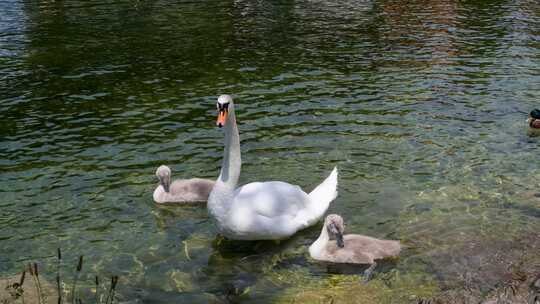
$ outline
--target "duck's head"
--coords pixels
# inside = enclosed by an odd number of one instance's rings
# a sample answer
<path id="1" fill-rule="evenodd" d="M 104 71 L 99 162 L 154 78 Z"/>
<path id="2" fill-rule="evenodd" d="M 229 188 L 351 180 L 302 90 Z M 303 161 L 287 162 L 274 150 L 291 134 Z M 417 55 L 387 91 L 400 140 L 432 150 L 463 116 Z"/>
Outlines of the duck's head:
<path id="1" fill-rule="evenodd" d="M 528 122 L 530 127 L 536 129 L 540 129 L 540 109 L 535 109 L 531 111 L 529 115 Z"/>
<path id="2" fill-rule="evenodd" d="M 165 192 L 169 192 L 170 188 L 171 176 L 171 170 L 168 166 L 162 165 L 156 170 L 156 175 L 158 178 L 165 191 Z"/>
<path id="3" fill-rule="evenodd" d="M 233 106 L 233 100 L 231 96 L 229 95 L 221 95 L 218 97 L 217 104 L 218 116 L 217 120 L 216 125 L 221 128 L 222 127 L 226 124 L 229 113 Z"/>
<path id="4" fill-rule="evenodd" d="M 344 224 L 342 217 L 336 214 L 331 214 L 326 217 L 325 222 L 325 226 L 329 234 L 335 237 L 338 247 L 343 248 L 344 246 L 343 234 L 345 229 Z"/>

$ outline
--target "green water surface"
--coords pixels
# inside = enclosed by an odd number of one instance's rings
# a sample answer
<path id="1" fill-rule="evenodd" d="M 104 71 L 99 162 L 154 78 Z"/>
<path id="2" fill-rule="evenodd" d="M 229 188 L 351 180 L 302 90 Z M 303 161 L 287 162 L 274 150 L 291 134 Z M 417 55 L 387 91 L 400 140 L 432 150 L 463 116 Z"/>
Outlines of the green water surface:
<path id="1" fill-rule="evenodd" d="M 398 261 L 382 266 L 362 293 L 380 301 L 400 303 L 450 288 L 459 288 L 463 272 L 482 270 L 483 256 L 498 248 L 506 252 L 530 253 L 511 242 L 540 232 L 540 138 L 528 133 L 525 121 L 529 110 L 540 105 L 540 2 L 533 0 L 347 0 L 325 1 L 318 0 L 150 1 L 65 0 L 61 1 L 3 1 L 0 9 L 0 274 L 11 275 L 31 261 L 40 261 L 54 280 L 56 247 L 63 248 L 66 278 L 72 275 L 78 254 L 86 256 L 82 284 L 91 284 L 93 275 L 120 275 L 118 297 L 127 303 L 288 302 L 304 289 L 325 290 L 357 283 L 358 275 L 333 270 L 308 258 L 307 248 L 319 235 L 320 223 L 283 242 L 229 242 L 218 237 L 204 207 L 156 207 L 151 194 L 157 182 L 153 172 L 161 163 L 171 166 L 174 177 L 218 177 L 223 148 L 223 131 L 215 128 L 215 97 L 225 93 L 235 96 L 243 159 L 241 182 L 284 180 L 310 191 L 337 165 L 340 171 L 338 196 L 328 211 L 343 215 L 349 232 L 402 240 L 407 247 Z M 497 284 L 497 275 L 474 286 L 485 291 Z"/>

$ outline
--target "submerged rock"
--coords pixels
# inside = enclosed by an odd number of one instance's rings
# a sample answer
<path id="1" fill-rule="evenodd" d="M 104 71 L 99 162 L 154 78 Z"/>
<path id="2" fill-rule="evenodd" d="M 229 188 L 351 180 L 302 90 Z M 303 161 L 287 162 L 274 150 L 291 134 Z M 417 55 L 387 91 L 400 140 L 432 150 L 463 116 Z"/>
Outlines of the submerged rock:
<path id="1" fill-rule="evenodd" d="M 460 304 L 479 303 L 486 304 L 521 303 L 525 304 L 536 303 L 530 300 L 536 296 L 540 304 L 540 255 L 540 235 L 534 232 L 515 233 L 514 238 L 509 238 L 500 233 L 486 236 L 471 233 L 462 235 L 461 239 L 452 237 L 454 243 L 450 246 L 443 246 L 439 249 L 433 248 L 427 253 L 428 257 L 423 257 L 429 262 L 430 272 L 436 273 L 438 285 L 443 291 L 433 298 L 417 303 Z"/>
<path id="2" fill-rule="evenodd" d="M 536 304 L 540 303 L 540 272 L 537 276 L 520 273 L 516 273 L 513 278 L 499 287 L 488 293 L 488 295 L 483 295 L 473 290 L 450 290 L 442 293 L 433 298 L 419 300 L 416 304 L 467 304 L 471 303 L 490 304 Z"/>
<path id="3" fill-rule="evenodd" d="M 405 257 L 408 270 L 413 263 L 424 269 L 425 273 L 434 275 L 434 283 L 441 290 L 434 297 L 421 299 L 414 303 L 447 304 L 529 303 L 531 297 L 536 297 L 533 286 L 537 282 L 531 282 L 540 272 L 540 238 L 539 205 L 538 191 L 529 191 L 534 185 L 523 183 L 521 179 L 503 180 L 501 185 L 487 191 L 484 186 L 477 186 L 473 184 L 445 186 L 436 190 L 425 190 L 410 202 L 410 206 L 431 205 L 431 211 L 424 207 L 421 213 L 417 208 L 404 210 L 400 217 L 397 236 L 405 243 L 410 245 L 411 258 Z M 520 188 L 515 185 L 528 185 Z"/>
<path id="4" fill-rule="evenodd" d="M 333 276 L 321 282 L 314 283 L 315 286 L 296 286 L 286 290 L 284 294 L 275 299 L 274 303 L 349 303 L 354 304 L 397 303 L 414 303 L 419 300 L 430 296 L 439 291 L 436 285 L 433 281 L 426 281 L 421 274 L 415 273 L 400 273 L 396 272 L 391 275 L 377 277 L 366 284 L 362 283 L 359 276 Z"/>

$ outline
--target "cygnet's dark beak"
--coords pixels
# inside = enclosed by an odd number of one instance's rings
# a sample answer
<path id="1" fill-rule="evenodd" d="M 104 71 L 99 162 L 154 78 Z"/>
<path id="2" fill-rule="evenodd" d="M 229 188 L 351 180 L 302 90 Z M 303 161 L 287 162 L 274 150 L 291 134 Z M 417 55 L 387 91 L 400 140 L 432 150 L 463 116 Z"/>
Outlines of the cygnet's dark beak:
<path id="1" fill-rule="evenodd" d="M 341 232 L 339 230 L 338 233 L 336 235 L 336 241 L 339 248 L 344 248 L 345 246 L 343 236 Z"/>
<path id="2" fill-rule="evenodd" d="M 159 177 L 160 183 L 163 187 L 166 193 L 167 191 L 167 194 L 170 190 L 170 186 L 168 182 L 167 182 L 165 178 L 161 177 Z"/>
<path id="3" fill-rule="evenodd" d="M 336 238 L 336 240 L 338 247 L 343 248 L 344 246 L 344 242 L 342 233 L 335 223 L 330 223 L 329 226 L 329 230 Z"/>

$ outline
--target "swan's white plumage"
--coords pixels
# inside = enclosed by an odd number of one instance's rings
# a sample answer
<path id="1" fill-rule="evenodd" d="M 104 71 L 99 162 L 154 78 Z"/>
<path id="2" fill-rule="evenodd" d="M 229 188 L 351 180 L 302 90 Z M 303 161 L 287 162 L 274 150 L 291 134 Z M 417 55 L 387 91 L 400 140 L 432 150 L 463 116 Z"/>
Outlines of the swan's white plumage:
<path id="1" fill-rule="evenodd" d="M 261 182 L 250 183 L 235 189 L 239 177 L 241 164 L 240 145 L 232 98 L 227 95 L 222 95 L 218 100 L 218 108 L 224 104 L 228 104 L 228 118 L 225 124 L 225 153 L 221 173 L 210 195 L 208 202 L 209 213 L 214 219 L 221 234 L 231 239 L 244 240 L 256 240 L 283 239 L 291 236 L 298 231 L 314 224 L 322 217 L 328 208 L 330 203 L 337 195 L 337 168 L 334 169 L 327 179 L 308 194 L 298 186 L 279 181 Z"/>
<path id="2" fill-rule="evenodd" d="M 250 209 L 256 214 L 268 217 L 274 217 L 283 214 L 294 216 L 302 209 L 307 208 L 309 203 L 309 196 L 297 186 L 278 181 L 271 181 L 269 182 L 261 182 L 251 183 L 241 187 L 235 191 L 233 206 L 250 205 Z M 287 201 L 287 204 L 282 203 Z M 234 213 L 234 208 L 231 209 Z"/>
<path id="3" fill-rule="evenodd" d="M 234 193 L 233 201 L 230 206 L 229 216 L 229 224 L 234 230 L 236 235 L 231 237 L 243 239 L 279 239 L 288 237 L 307 223 L 305 210 L 309 207 L 310 201 L 309 196 L 297 186 L 282 182 L 276 181 L 269 182 L 258 182 L 248 184 L 237 189 Z"/>

